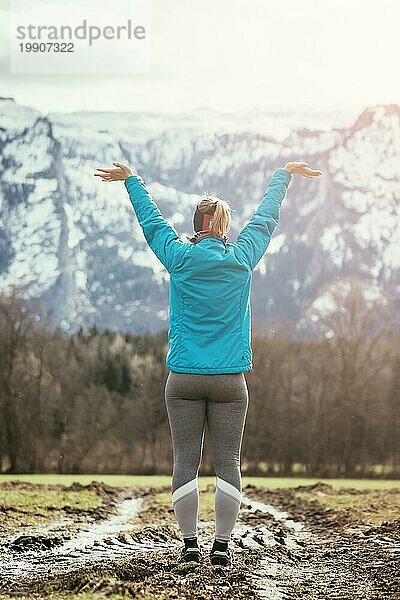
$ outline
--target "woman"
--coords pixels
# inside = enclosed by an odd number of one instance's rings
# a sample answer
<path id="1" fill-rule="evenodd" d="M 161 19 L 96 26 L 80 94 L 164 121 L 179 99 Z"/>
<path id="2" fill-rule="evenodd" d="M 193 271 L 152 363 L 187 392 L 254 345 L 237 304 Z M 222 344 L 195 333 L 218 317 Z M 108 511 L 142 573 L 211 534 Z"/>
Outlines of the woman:
<path id="1" fill-rule="evenodd" d="M 241 231 L 235 243 L 228 243 L 227 233 L 231 222 L 231 210 L 228 202 L 212 196 L 202 199 L 197 205 L 193 220 L 195 234 L 187 244 L 183 242 L 175 229 L 163 217 L 140 176 L 134 175 L 128 166 L 114 161 L 114 169 L 100 169 L 94 174 L 106 182 L 123 180 L 148 244 L 170 274 L 170 325 L 168 335 L 169 347 L 165 364 L 169 371 L 165 386 L 165 400 L 172 437 L 174 461 L 172 481 L 172 504 L 184 540 L 180 560 L 199 562 L 201 554 L 197 537 L 199 499 L 198 472 L 202 453 L 205 427 L 207 423 L 216 478 L 215 507 L 216 527 L 210 558 L 213 565 L 230 566 L 232 559 L 229 541 L 240 510 L 242 492 L 240 460 L 241 446 L 249 398 L 247 383 L 244 374 L 252 369 L 250 290 L 252 272 L 264 254 L 279 220 L 280 207 L 293 174 L 311 178 L 322 175 L 321 171 L 311 169 L 308 162 L 291 162 L 273 172 L 261 202 L 248 223 Z"/>

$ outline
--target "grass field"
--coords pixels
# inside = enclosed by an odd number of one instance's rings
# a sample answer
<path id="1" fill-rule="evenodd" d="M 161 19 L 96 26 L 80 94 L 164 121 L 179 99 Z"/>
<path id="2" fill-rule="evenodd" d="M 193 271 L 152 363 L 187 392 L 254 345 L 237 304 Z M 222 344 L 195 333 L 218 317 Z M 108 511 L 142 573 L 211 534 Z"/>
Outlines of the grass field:
<path id="1" fill-rule="evenodd" d="M 17 475 L 0 475 L 0 483 L 7 481 L 23 481 L 38 484 L 56 484 L 68 486 L 75 482 L 85 485 L 95 481 L 101 482 L 111 486 L 121 487 L 138 486 L 161 487 L 171 485 L 171 476 L 100 475 L 92 474 L 77 475 L 69 474 L 63 475 L 19 474 Z M 340 479 L 281 477 L 249 477 L 243 476 L 243 488 L 249 484 L 271 489 L 295 487 L 301 485 L 312 485 L 318 482 L 326 483 L 336 488 L 373 489 L 387 489 L 400 488 L 400 480 L 350 479 Z M 215 477 L 199 477 L 199 489 L 204 489 L 210 484 L 215 484 Z"/>

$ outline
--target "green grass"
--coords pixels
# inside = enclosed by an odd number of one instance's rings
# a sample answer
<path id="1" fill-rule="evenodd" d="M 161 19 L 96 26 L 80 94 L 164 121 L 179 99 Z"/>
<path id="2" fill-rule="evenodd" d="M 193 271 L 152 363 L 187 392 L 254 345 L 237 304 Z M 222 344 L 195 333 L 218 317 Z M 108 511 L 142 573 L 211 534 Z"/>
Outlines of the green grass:
<path id="1" fill-rule="evenodd" d="M 59 484 L 68 486 L 75 482 L 86 485 L 94 481 L 103 482 L 109 485 L 118 487 L 135 486 L 147 486 L 158 487 L 171 485 L 171 476 L 99 475 L 92 474 L 78 475 L 69 474 L 65 475 L 41 474 L 29 475 L 19 474 L 21 475 L 0 475 L 0 483 L 13 480 L 30 482 L 40 484 Z M 243 487 L 250 484 L 272 489 L 283 487 L 295 487 L 299 485 L 311 485 L 319 481 L 329 484 L 336 488 L 341 487 L 350 487 L 358 489 L 381 489 L 400 488 L 400 480 L 343 479 L 286 477 L 253 477 L 243 476 Z M 199 477 L 199 489 L 203 489 L 209 484 L 215 484 L 215 477 Z"/>
<path id="2" fill-rule="evenodd" d="M 95 508 L 101 505 L 101 499 L 94 490 L 70 491 L 65 491 L 42 489 L 38 490 L 26 489 L 2 490 L 0 486 L 0 506 L 7 507 L 21 508 L 25 511 L 33 511 L 51 509 L 62 509 L 66 507 L 80 509 Z"/>
<path id="3" fill-rule="evenodd" d="M 368 470 L 371 475 L 377 477 L 384 476 L 387 470 L 386 466 L 382 464 L 372 464 L 374 465 L 369 465 Z M 293 463 L 292 468 L 293 477 L 304 477 L 304 465 L 300 463 Z M 261 471 L 267 472 L 267 469 L 272 466 L 270 463 L 260 462 L 258 465 Z M 276 465 L 272 465 L 275 471 L 275 472 L 279 472 L 279 464 L 274 464 Z M 245 473 L 247 466 L 244 461 L 242 464 L 242 469 L 243 473 Z M 360 471 L 361 467 L 356 465 L 355 470 L 355 474 Z M 339 465 L 332 465 L 332 468 L 337 468 Z"/>
<path id="4" fill-rule="evenodd" d="M 0 531 L 8 534 L 25 528 L 34 526 L 47 525 L 65 516 L 65 509 L 74 509 L 81 510 L 95 508 L 101 505 L 102 500 L 95 490 L 66 491 L 43 488 L 37 489 L 2 489 L 0 484 L 0 519 Z"/>
<path id="5" fill-rule="evenodd" d="M 386 521 L 390 522 L 398 519 L 400 512 L 400 494 L 396 492 L 385 495 L 384 490 L 371 490 L 366 493 L 360 494 L 354 494 L 342 492 L 338 493 L 333 492 L 329 493 L 313 492 L 296 492 L 295 496 L 302 500 L 310 501 L 315 500 L 325 508 L 331 509 L 339 513 L 343 512 L 348 513 L 349 511 L 357 522 L 379 525 Z"/>
<path id="6" fill-rule="evenodd" d="M 126 600 L 127 596 L 119 594 L 107 593 L 106 597 L 102 592 L 81 592 L 76 594 L 72 594 L 68 593 L 63 594 L 55 592 L 50 592 L 44 596 L 40 594 L 36 595 L 32 595 L 26 596 L 22 595 L 18 596 L 23 599 L 46 598 L 46 600 L 104 600 L 105 596 L 108 600 Z M 0 594 L 0 600 L 15 600 L 15 596 L 12 596 Z M 152 597 L 148 596 L 147 600 L 151 600 Z M 146 600 L 146 598 L 143 597 L 143 600 Z"/>

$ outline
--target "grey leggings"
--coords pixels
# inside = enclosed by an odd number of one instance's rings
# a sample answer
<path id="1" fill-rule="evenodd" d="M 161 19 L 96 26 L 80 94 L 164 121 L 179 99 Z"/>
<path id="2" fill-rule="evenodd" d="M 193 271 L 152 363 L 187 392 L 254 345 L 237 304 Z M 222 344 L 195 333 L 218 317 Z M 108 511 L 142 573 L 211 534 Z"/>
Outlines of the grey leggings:
<path id="1" fill-rule="evenodd" d="M 229 541 L 240 509 L 242 492 L 240 460 L 241 446 L 249 399 L 249 393 L 244 373 L 205 374 L 178 373 L 169 371 L 165 387 L 165 398 L 172 438 L 174 462 L 172 481 L 172 503 L 176 517 L 184 538 L 192 538 L 197 536 L 197 528 L 199 501 L 198 474 L 202 453 L 206 422 L 208 428 L 213 464 L 216 476 L 215 509 L 216 526 L 215 539 L 222 541 Z"/>

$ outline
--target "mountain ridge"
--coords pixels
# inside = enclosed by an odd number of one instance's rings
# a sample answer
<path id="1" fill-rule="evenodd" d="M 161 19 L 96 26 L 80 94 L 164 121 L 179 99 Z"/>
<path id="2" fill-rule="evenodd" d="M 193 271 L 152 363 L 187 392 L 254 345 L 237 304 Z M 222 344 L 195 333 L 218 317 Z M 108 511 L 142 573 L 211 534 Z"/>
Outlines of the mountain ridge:
<path id="1" fill-rule="evenodd" d="M 397 301 L 399 295 L 400 246 L 399 205 L 400 105 L 371 105 L 346 124 L 339 126 L 335 116 L 321 118 L 322 128 L 302 127 L 303 117 L 298 117 L 299 127 L 293 127 L 293 115 L 257 114 L 260 123 L 226 115 L 222 120 L 204 111 L 180 118 L 152 112 L 138 119 L 136 113 L 109 113 L 107 120 L 93 113 L 82 115 L 53 113 L 43 116 L 40 112 L 7 99 L 0 99 L 0 136 L 1 156 L 0 179 L 0 292 L 14 283 L 28 284 L 31 298 L 41 298 L 52 314 L 53 322 L 68 332 L 93 323 L 105 328 L 156 332 L 168 326 L 168 274 L 146 244 L 123 185 L 103 186 L 93 176 L 94 169 L 118 160 L 132 164 L 145 179 L 163 213 L 182 238 L 191 233 L 194 206 L 204 193 L 212 193 L 229 201 L 233 209 L 229 241 L 233 241 L 261 199 L 271 173 L 289 160 L 306 160 L 325 174 L 317 180 L 294 177 L 281 208 L 281 219 L 266 253 L 253 274 L 252 310 L 254 326 L 262 327 L 271 319 L 290 322 L 300 331 L 307 330 L 303 315 L 304 305 L 317 300 L 319 292 L 328 283 L 350 274 L 376 286 Z"/>

